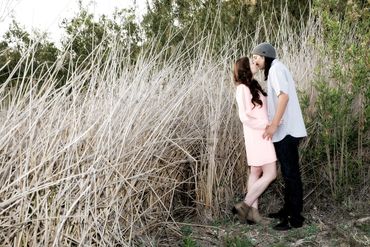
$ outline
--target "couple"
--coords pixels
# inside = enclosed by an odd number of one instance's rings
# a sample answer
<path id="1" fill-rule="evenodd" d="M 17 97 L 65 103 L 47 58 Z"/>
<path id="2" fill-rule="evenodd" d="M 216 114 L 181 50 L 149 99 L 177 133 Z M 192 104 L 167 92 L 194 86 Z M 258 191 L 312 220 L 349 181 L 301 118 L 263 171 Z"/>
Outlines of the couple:
<path id="1" fill-rule="evenodd" d="M 276 230 L 286 230 L 303 226 L 304 218 L 301 214 L 303 207 L 303 197 L 301 177 L 299 167 L 298 147 L 300 139 L 307 135 L 293 79 L 291 74 L 285 65 L 276 59 L 276 51 L 270 43 L 261 43 L 252 50 L 253 62 L 246 57 L 238 59 L 234 66 L 234 78 L 236 86 L 236 97 L 240 119 L 243 125 L 248 164 L 251 168 L 248 180 L 248 192 L 244 200 L 234 206 L 233 211 L 242 222 L 255 223 L 266 225 L 270 222 L 258 213 L 258 198 L 276 177 L 276 160 L 279 161 L 285 185 L 284 198 L 284 205 L 278 212 L 268 214 L 269 218 L 275 218 L 280 219 L 280 223 L 273 227 Z M 259 70 L 263 70 L 265 79 L 267 83 L 267 94 L 260 85 L 252 76 Z"/>

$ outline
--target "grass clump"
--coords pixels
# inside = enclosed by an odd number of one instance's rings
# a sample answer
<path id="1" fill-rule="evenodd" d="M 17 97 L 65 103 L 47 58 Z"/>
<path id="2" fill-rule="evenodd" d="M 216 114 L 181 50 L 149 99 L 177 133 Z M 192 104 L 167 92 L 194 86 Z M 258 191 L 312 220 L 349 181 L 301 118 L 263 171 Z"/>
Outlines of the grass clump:
<path id="1" fill-rule="evenodd" d="M 237 237 L 235 236 L 233 237 L 226 238 L 225 243 L 226 241 L 225 246 L 230 247 L 251 247 L 256 246 L 252 243 L 254 242 L 246 237 Z"/>

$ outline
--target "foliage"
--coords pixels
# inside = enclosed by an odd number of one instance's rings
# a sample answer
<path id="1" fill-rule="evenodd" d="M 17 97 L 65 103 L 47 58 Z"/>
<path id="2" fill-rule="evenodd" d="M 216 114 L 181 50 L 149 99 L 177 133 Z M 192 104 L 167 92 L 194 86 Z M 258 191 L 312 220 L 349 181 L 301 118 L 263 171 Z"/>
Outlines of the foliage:
<path id="1" fill-rule="evenodd" d="M 44 44 L 34 49 L 42 49 L 41 53 L 48 56 L 41 56 L 38 64 L 43 63 L 51 64 L 56 61 L 57 54 L 68 51 L 62 66 L 58 68 L 58 77 L 62 85 L 77 66 L 84 66 L 95 59 L 89 55 L 98 46 L 108 47 L 112 40 L 118 40 L 121 46 L 126 47 L 126 51 L 130 56 L 131 61 L 135 62 L 141 49 L 148 50 L 155 48 L 159 54 L 166 49 L 165 57 L 171 55 L 176 46 L 180 46 L 185 50 L 189 48 L 195 39 L 199 41 L 208 36 L 212 36 L 212 48 L 208 51 L 216 54 L 227 42 L 239 37 L 250 38 L 257 35 L 260 40 L 273 39 L 279 32 L 280 18 L 288 12 L 290 24 L 299 26 L 308 18 L 310 1 L 297 0 L 293 1 L 277 0 L 262 1 L 258 0 L 233 0 L 229 1 L 215 0 L 193 0 L 189 1 L 169 0 L 156 0 L 148 5 L 148 10 L 139 24 L 134 9 L 128 9 L 116 10 L 112 20 L 103 15 L 98 20 L 80 3 L 80 9 L 76 16 L 70 19 L 66 19 L 60 24 L 66 34 L 61 41 L 62 45 L 61 51 L 57 49 L 54 44 L 48 41 L 46 36 L 42 37 Z M 22 40 L 22 47 L 18 46 L 2 57 L 0 61 L 0 69 L 6 65 L 7 70 L 2 73 L 1 79 L 2 83 L 15 68 L 20 59 L 20 49 L 26 49 L 30 43 L 28 39 L 33 36 L 16 26 L 8 32 Z M 267 37 L 267 32 L 255 29 L 258 21 L 268 22 L 270 26 L 268 32 L 274 34 Z M 5 39 L 0 45 L 3 52 L 9 45 L 9 40 Z M 243 50 L 242 46 L 238 43 L 236 48 Z M 39 42 L 39 40 L 32 39 L 32 43 Z M 98 55 L 105 57 L 106 53 Z M 266 17 L 262 21 L 261 16 Z"/>
<path id="2" fill-rule="evenodd" d="M 250 240 L 246 237 L 234 237 L 236 236 L 232 237 L 226 238 L 226 244 L 224 244 L 228 247 L 251 247 L 255 246 L 251 240 Z"/>
<path id="3" fill-rule="evenodd" d="M 103 15 L 98 20 L 84 7 L 80 6 L 80 10 L 77 15 L 70 20 L 66 19 L 62 22 L 61 27 L 65 30 L 65 35 L 61 41 L 62 47 L 58 49 L 55 44 L 49 41 L 47 35 L 34 31 L 31 35 L 14 20 L 12 24 L 0 44 L 0 83 L 4 83 L 8 78 L 13 79 L 19 76 L 33 77 L 35 79 L 40 77 L 44 70 L 52 67 L 57 60 L 59 55 L 63 53 L 64 55 L 62 66 L 55 68 L 60 85 L 64 84 L 68 76 L 78 67 L 83 67 L 90 63 L 95 58 L 90 56 L 98 46 L 105 47 L 100 55 L 106 58 L 107 54 L 106 51 L 113 48 L 109 44 L 116 43 L 125 48 L 125 53 L 129 54 L 132 61 L 135 61 L 141 48 L 142 39 L 142 35 L 140 27 L 136 20 L 134 9 L 115 10 L 112 20 Z M 30 49 L 33 52 L 31 68 L 24 68 L 24 54 L 30 53 Z M 15 74 L 10 77 L 11 73 Z"/>
<path id="4" fill-rule="evenodd" d="M 90 55 L 97 46 L 102 46 L 108 48 L 113 41 L 118 42 L 122 47 L 126 47 L 127 53 L 132 53 L 132 57 L 135 58 L 137 54 L 141 40 L 140 33 L 140 29 L 138 25 L 135 21 L 135 16 L 134 9 L 130 9 L 116 10 L 113 15 L 113 19 L 109 19 L 104 15 L 95 20 L 94 15 L 88 12 L 89 11 L 81 6 L 78 15 L 69 20 L 64 20 L 62 26 L 66 32 L 66 36 L 63 41 L 63 49 L 71 51 L 71 53 L 74 62 L 79 64 L 89 58 Z"/>
<path id="5" fill-rule="evenodd" d="M 317 94 L 315 105 L 315 111 L 307 114 L 307 123 L 310 127 L 311 143 L 312 149 L 307 149 L 305 153 L 305 159 L 313 164 L 314 173 L 325 174 L 331 193 L 335 198 L 340 199 L 352 192 L 353 187 L 364 186 L 368 183 L 369 175 L 365 165 L 370 161 L 366 151 L 369 147 L 369 111 L 370 87 L 368 82 L 370 78 L 369 69 L 369 61 L 367 56 L 368 42 L 370 37 L 369 22 L 369 4 L 362 1 L 356 1 L 343 6 L 343 1 L 329 1 L 324 3 L 319 0 L 315 9 L 322 14 L 323 32 L 326 41 L 321 50 L 322 61 L 317 65 L 316 81 L 314 84 Z M 338 7 L 341 11 L 337 12 Z"/>
<path id="6" fill-rule="evenodd" d="M 47 69 L 51 67 L 58 57 L 58 51 L 54 44 L 54 43 L 48 41 L 45 34 L 30 35 L 15 21 L 13 21 L 9 29 L 4 36 L 4 40 L 0 42 L 0 84 L 4 83 L 7 80 L 12 80 L 22 77 L 40 77 Z M 24 63 L 20 63 L 21 61 L 27 59 L 33 61 L 30 65 L 33 69 L 24 66 Z M 34 51 L 32 57 L 28 56 L 30 50 Z"/>
<path id="7" fill-rule="evenodd" d="M 283 15 L 287 12 L 292 26 L 300 26 L 308 17 L 310 1 L 297 0 L 293 1 L 277 0 L 262 1 L 250 0 L 231 0 L 227 1 L 219 0 L 192 0 L 188 1 L 174 0 L 154 0 L 151 6 L 148 7 L 148 12 L 144 16 L 142 23 L 143 29 L 146 37 L 150 40 L 154 38 L 159 39 L 157 46 L 159 50 L 168 46 L 174 46 L 180 44 L 186 48 L 193 40 L 199 40 L 207 36 L 215 37 L 213 46 L 210 52 L 218 51 L 222 48 L 224 44 L 238 37 L 243 36 L 246 38 L 258 35 L 261 40 L 274 37 L 268 37 L 266 33 L 256 29 L 258 21 L 270 22 L 269 33 L 274 33 L 273 35 L 278 35 L 278 27 Z M 261 21 L 261 16 L 268 18 Z"/>

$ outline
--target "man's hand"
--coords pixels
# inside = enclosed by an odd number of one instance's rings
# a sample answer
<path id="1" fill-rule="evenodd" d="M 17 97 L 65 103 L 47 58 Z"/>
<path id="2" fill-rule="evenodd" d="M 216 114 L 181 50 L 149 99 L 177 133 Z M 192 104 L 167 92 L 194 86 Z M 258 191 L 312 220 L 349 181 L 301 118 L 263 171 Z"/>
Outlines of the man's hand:
<path id="1" fill-rule="evenodd" d="M 267 126 L 263 135 L 264 140 L 265 139 L 267 138 L 267 140 L 271 140 L 272 138 L 272 137 L 277 130 L 278 127 L 276 125 L 272 124 L 273 125 L 269 125 Z"/>

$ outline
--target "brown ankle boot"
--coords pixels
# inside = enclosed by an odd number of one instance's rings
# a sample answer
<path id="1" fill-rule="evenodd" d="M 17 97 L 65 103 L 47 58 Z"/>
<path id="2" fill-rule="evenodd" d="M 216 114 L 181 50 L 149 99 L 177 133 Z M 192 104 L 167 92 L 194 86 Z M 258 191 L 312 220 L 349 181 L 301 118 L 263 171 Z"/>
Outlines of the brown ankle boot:
<path id="1" fill-rule="evenodd" d="M 251 207 L 246 204 L 243 201 L 236 204 L 235 205 L 232 210 L 234 214 L 237 214 L 238 218 L 242 223 L 246 223 L 249 219 L 249 214 Z"/>
<path id="2" fill-rule="evenodd" d="M 269 220 L 265 218 L 260 215 L 258 209 L 252 207 L 250 211 L 249 211 L 251 215 L 251 217 L 253 220 L 255 222 L 261 225 L 266 225 L 270 224 L 270 221 Z"/>

